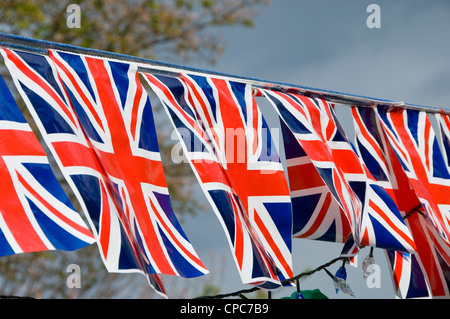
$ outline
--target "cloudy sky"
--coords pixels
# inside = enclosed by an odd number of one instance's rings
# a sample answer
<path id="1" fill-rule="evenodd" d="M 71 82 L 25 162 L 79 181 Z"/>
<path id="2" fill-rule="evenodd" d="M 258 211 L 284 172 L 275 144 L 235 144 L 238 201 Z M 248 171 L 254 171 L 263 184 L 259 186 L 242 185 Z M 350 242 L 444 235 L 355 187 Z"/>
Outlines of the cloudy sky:
<path id="1" fill-rule="evenodd" d="M 277 0 L 267 7 L 263 8 L 254 28 L 235 31 L 231 28 L 226 35 L 227 44 L 225 53 L 214 69 L 229 73 L 350 93 L 428 105 L 447 105 L 450 98 L 450 61 L 448 57 L 450 28 L 450 3 L 444 0 L 422 1 L 372 1 L 350 0 L 335 1 L 325 0 Z M 381 29 L 369 29 L 366 24 L 367 17 L 371 14 L 366 12 L 366 7 L 372 3 L 378 4 L 381 10 Z"/>
<path id="2" fill-rule="evenodd" d="M 213 66 L 193 62 L 190 66 L 236 75 L 379 98 L 437 107 L 450 108 L 450 2 L 442 0 L 425 1 L 407 0 L 396 1 L 326 0 L 274 0 L 270 6 L 260 8 L 260 14 L 255 21 L 255 27 L 250 29 L 232 28 L 223 33 L 226 42 L 224 55 L 218 57 L 217 64 Z M 187 220 L 185 227 L 186 233 L 211 271 L 210 280 L 221 286 L 221 294 L 244 288 L 240 283 L 223 234 L 217 221 L 212 213 L 201 213 L 196 218 Z M 303 240 L 294 240 L 294 272 L 298 273 L 318 266 L 338 256 L 341 246 L 327 243 Z M 383 252 L 375 251 L 375 262 L 382 268 L 380 287 L 369 289 L 362 278 L 360 267 L 362 260 L 368 253 L 367 249 L 361 252 L 358 269 L 348 266 L 349 282 L 357 298 L 394 298 L 393 289 Z M 329 277 L 322 271 L 301 282 L 302 289 L 319 289 L 331 298 L 349 298 L 341 293 L 335 294 L 333 285 Z M 366 10 L 370 3 L 378 4 L 381 10 L 381 28 L 369 29 L 366 22 L 369 15 Z M 291 291 L 287 289 L 273 295 L 279 297 L 290 295 Z M 335 265 L 329 269 L 334 273 L 339 265 Z M 343 117 L 344 127 L 350 123 Z M 222 257 L 226 259 L 225 264 L 220 261 Z"/>

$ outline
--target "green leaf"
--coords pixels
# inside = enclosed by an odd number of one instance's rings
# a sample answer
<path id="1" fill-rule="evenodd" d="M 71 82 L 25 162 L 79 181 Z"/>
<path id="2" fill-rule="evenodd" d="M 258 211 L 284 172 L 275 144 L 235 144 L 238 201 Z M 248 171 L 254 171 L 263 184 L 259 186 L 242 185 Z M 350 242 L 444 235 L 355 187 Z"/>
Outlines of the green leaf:
<path id="1" fill-rule="evenodd" d="M 301 292 L 303 296 L 304 299 L 330 299 L 325 295 L 318 289 L 313 289 L 315 290 L 301 290 Z M 296 299 L 297 292 L 295 291 L 288 297 L 283 297 L 280 299 Z"/>
<path id="2" fill-rule="evenodd" d="M 302 295 L 303 293 L 304 299 L 330 299 L 325 295 L 318 289 L 313 289 L 315 290 L 301 290 Z"/>

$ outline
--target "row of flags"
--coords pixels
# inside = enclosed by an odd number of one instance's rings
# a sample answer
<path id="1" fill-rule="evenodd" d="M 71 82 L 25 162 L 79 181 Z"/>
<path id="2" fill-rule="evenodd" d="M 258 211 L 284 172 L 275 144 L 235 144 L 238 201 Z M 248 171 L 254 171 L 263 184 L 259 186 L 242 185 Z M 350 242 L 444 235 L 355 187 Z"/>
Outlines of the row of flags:
<path id="1" fill-rule="evenodd" d="M 249 84 L 201 74 L 182 73 L 172 76 L 140 72 L 136 64 L 52 50 L 45 55 L 1 48 L 1 52 L 14 84 L 35 122 L 44 141 L 77 199 L 89 225 L 85 224 L 53 174 L 45 152 L 20 111 L 4 80 L 0 80 L 0 172 L 3 191 L 0 201 L 0 255 L 57 249 L 72 250 L 96 243 L 108 272 L 141 272 L 159 294 L 166 296 L 161 274 L 192 278 L 205 275 L 208 271 L 183 230 L 173 210 L 161 160 L 150 98 L 140 79 L 139 74 L 159 99 L 177 134 L 187 160 L 224 231 L 242 283 L 274 290 L 292 277 L 292 239 L 299 238 L 344 243 L 342 255 L 354 257 L 363 246 L 385 249 L 397 297 L 402 298 L 450 296 L 450 186 L 450 118 L 442 113 L 435 116 L 440 129 L 436 137 L 429 115 L 422 111 L 381 106 L 351 108 L 356 135 L 354 142 L 350 141 L 337 119 L 333 104 L 323 99 L 267 88 L 256 88 Z M 279 116 L 283 148 L 279 146 L 257 103 L 259 97 L 269 101 Z"/>

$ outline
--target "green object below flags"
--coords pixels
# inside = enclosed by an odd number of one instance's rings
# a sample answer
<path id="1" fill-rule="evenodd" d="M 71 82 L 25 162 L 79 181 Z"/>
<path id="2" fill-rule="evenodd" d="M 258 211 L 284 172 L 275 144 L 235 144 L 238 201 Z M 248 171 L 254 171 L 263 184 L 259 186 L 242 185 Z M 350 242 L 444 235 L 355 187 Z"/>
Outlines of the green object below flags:
<path id="1" fill-rule="evenodd" d="M 300 291 L 303 298 L 301 298 L 302 299 L 330 299 L 325 295 L 318 289 L 313 289 L 315 290 L 302 290 Z M 290 297 L 284 297 L 280 299 L 299 299 L 298 297 L 298 294 L 296 291 L 292 293 Z"/>
<path id="2" fill-rule="evenodd" d="M 322 293 L 319 289 L 316 289 L 312 290 L 301 290 L 302 295 L 303 293 L 304 299 L 328 299 L 328 297 Z"/>

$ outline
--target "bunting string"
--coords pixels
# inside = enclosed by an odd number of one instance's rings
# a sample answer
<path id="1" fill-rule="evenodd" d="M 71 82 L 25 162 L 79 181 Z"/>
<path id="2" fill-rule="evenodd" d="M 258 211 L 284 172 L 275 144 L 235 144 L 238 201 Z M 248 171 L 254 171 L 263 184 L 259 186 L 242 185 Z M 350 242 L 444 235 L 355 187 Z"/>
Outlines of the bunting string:
<path id="1" fill-rule="evenodd" d="M 347 257 L 340 256 L 312 270 L 305 272 L 303 272 L 297 275 L 282 281 L 282 285 L 286 285 L 295 282 L 297 287 L 299 286 L 298 280 L 302 278 L 310 276 L 320 271 L 325 270 L 331 277 L 335 277 L 330 273 L 328 272 L 327 267 L 332 265 L 339 261 L 347 262 L 349 258 Z M 237 291 L 229 293 L 220 294 L 208 296 L 201 296 L 195 299 L 222 299 L 232 297 L 239 297 L 243 299 L 246 298 L 245 295 L 246 294 L 252 293 L 262 289 L 256 286 L 248 289 L 244 289 Z"/>

